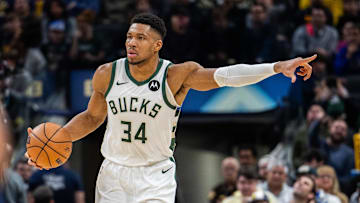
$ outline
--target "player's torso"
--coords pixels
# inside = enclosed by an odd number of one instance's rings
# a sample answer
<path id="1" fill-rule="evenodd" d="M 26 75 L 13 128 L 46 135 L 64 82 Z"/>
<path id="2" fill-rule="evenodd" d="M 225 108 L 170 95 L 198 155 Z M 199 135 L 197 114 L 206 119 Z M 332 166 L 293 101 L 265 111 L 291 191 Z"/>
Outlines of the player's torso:
<path id="1" fill-rule="evenodd" d="M 171 64 L 169 61 L 160 59 L 158 66 L 154 74 L 144 81 L 138 82 L 131 76 L 128 63 L 126 59 L 118 59 L 113 65 L 110 86 L 106 94 L 108 117 L 107 129 L 104 138 L 101 151 L 106 158 L 119 164 L 130 166 L 138 166 L 149 165 L 168 158 L 172 156 L 174 144 L 174 136 L 179 113 L 179 109 L 166 82 L 167 67 Z"/>

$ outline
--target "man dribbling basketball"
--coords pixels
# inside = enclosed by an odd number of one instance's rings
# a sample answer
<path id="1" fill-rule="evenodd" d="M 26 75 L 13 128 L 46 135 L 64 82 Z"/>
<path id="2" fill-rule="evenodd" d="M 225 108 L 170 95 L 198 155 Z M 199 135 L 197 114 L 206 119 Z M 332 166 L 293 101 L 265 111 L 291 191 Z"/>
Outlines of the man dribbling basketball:
<path id="1" fill-rule="evenodd" d="M 94 91 L 90 99 L 87 110 L 77 115 L 63 127 L 71 134 L 72 142 L 83 138 L 101 125 L 107 116 L 108 120 L 107 127 L 101 149 L 102 154 L 105 158 L 98 175 L 95 202 L 99 203 L 110 202 L 174 202 L 176 186 L 175 177 L 175 164 L 172 156 L 175 145 L 174 136 L 181 106 L 190 88 L 203 91 L 225 86 L 238 87 L 255 83 L 280 72 L 291 79 L 294 83 L 296 79 L 295 72 L 297 67 L 302 66 L 297 74 L 301 76 L 306 80 L 311 76 L 312 69 L 309 63 L 315 59 L 317 55 L 307 58 L 298 58 L 271 64 L 246 65 L 241 64 L 214 69 L 205 69 L 200 65 L 194 62 L 188 62 L 180 64 L 173 64 L 169 61 L 159 58 L 159 52 L 162 47 L 166 31 L 163 20 L 153 14 L 139 14 L 132 19 L 127 35 L 126 43 L 127 57 L 101 66 L 95 72 L 92 82 Z M 30 159 L 29 164 L 36 165 Z"/>

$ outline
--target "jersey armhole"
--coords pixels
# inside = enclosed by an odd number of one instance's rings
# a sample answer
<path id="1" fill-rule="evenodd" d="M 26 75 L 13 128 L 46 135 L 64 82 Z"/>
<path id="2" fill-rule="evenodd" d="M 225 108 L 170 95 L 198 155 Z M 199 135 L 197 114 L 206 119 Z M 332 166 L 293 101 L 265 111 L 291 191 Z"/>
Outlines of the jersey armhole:
<path id="1" fill-rule="evenodd" d="M 109 84 L 108 88 L 105 94 L 105 98 L 106 98 L 111 89 L 112 88 L 115 76 L 116 66 L 117 61 L 114 61 L 112 64 L 111 78 Z"/>
<path id="2" fill-rule="evenodd" d="M 173 63 L 169 63 L 166 67 L 166 69 L 163 76 L 162 88 L 162 92 L 163 98 L 168 107 L 174 110 L 180 105 L 176 104 L 177 106 L 175 106 L 169 102 L 168 98 L 166 94 L 167 87 L 168 88 L 169 88 L 167 84 L 167 75 L 169 66 L 173 65 Z M 173 101 L 176 103 L 176 101 L 173 95 L 170 95 L 173 97 Z"/>

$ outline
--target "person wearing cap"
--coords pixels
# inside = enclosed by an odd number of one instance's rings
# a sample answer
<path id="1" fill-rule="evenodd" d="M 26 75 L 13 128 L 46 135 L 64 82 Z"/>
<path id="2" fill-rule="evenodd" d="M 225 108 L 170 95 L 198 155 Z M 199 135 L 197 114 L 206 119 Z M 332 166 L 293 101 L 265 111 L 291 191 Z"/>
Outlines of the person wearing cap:
<path id="1" fill-rule="evenodd" d="M 256 170 L 255 170 L 251 168 L 244 168 L 246 169 L 241 169 L 238 175 L 237 184 L 237 191 L 231 196 L 227 198 L 222 202 L 225 203 L 247 203 L 253 200 L 253 196 L 254 194 L 256 198 L 256 192 L 263 192 L 268 200 L 269 203 L 276 203 L 278 202 L 276 198 L 270 192 L 264 191 L 259 187 L 257 186 L 258 184 L 258 176 Z"/>

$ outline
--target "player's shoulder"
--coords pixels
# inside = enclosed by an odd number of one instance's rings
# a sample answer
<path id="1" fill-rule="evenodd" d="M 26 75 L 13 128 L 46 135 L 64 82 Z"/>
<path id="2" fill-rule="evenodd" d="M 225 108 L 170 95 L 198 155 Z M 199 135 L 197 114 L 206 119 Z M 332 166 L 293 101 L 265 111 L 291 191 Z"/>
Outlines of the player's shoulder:
<path id="1" fill-rule="evenodd" d="M 187 61 L 187 62 L 175 64 L 170 65 L 169 68 L 169 74 L 173 73 L 177 75 L 177 74 L 181 74 L 190 73 L 202 67 L 201 65 L 195 62 L 191 61 Z"/>
<path id="2" fill-rule="evenodd" d="M 100 65 L 98 68 L 97 68 L 94 74 L 92 81 L 94 90 L 97 91 L 99 91 L 105 93 L 108 86 L 110 82 L 112 73 L 112 62 L 111 62 Z"/>

